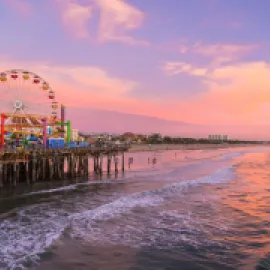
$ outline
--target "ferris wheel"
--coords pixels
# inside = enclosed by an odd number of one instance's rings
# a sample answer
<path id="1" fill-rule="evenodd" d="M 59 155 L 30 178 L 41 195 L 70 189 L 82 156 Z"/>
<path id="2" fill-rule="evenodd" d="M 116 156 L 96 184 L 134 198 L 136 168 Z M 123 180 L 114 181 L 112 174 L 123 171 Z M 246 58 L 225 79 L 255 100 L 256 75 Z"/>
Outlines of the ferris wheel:
<path id="1" fill-rule="evenodd" d="M 6 124 L 18 127 L 37 127 L 41 125 L 41 119 L 45 117 L 51 121 L 57 120 L 57 114 L 58 104 L 55 98 L 55 93 L 47 82 L 35 73 L 20 69 L 14 69 L 0 73 L 0 111 L 7 116 Z"/>

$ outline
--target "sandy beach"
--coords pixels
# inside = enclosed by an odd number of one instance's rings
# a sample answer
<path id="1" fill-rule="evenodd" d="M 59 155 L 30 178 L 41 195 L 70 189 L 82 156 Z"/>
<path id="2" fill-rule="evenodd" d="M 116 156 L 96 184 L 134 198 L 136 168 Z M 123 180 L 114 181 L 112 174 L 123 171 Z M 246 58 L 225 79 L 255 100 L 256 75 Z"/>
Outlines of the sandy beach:
<path id="1" fill-rule="evenodd" d="M 150 151 L 170 150 L 194 150 L 213 149 L 227 148 L 248 147 L 255 147 L 262 146 L 266 147 L 270 145 L 262 144 L 154 144 L 150 146 L 147 144 L 132 144 L 131 147 L 129 151 L 132 152 L 136 152 L 147 151 L 152 150 Z"/>

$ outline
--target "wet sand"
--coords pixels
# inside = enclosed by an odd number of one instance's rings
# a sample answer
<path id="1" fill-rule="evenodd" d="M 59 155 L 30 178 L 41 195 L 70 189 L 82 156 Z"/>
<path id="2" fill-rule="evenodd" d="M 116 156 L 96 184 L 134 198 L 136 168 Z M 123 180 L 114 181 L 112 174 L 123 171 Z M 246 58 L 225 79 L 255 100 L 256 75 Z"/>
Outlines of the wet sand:
<path id="1" fill-rule="evenodd" d="M 223 143 L 225 144 L 155 144 L 151 145 L 151 147 L 147 144 L 135 144 L 131 145 L 130 152 L 134 152 L 147 151 L 152 150 L 150 151 L 170 150 L 197 150 L 214 149 L 227 148 L 248 147 L 257 147 L 259 146 L 270 147 L 270 145 L 264 144 L 229 144 Z"/>

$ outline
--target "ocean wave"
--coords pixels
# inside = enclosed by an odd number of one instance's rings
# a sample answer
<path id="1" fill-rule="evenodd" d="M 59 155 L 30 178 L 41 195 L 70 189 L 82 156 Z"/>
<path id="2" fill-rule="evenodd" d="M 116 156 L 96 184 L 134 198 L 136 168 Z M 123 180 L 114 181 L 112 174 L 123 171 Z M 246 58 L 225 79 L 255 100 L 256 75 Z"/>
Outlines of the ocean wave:
<path id="1" fill-rule="evenodd" d="M 78 189 L 79 187 L 96 185 L 99 184 L 118 183 L 127 179 L 128 178 L 118 178 L 117 181 L 112 180 L 108 178 L 103 178 L 102 180 L 98 181 L 93 181 L 81 182 L 74 184 L 63 186 L 48 189 L 44 189 L 30 192 L 19 195 L 16 195 L 11 198 L 13 199 L 22 198 L 32 196 L 44 194 L 48 194 L 57 193 L 65 191 L 70 191 Z M 0 199 L 3 201 L 7 199 L 6 198 Z"/>
<path id="2" fill-rule="evenodd" d="M 208 176 L 202 177 L 197 179 L 178 182 L 178 174 L 166 176 L 174 180 L 173 184 L 166 185 L 160 189 L 146 191 L 125 196 L 104 204 L 93 209 L 79 212 L 74 214 L 67 212 L 60 208 L 47 203 L 36 205 L 19 210 L 13 217 L 7 218 L 0 224 L 0 268 L 7 269 L 22 269 L 27 264 L 34 264 L 39 260 L 39 255 L 52 245 L 59 238 L 67 228 L 71 237 L 87 240 L 89 236 L 92 237 L 99 229 L 96 223 L 116 218 L 122 215 L 126 215 L 137 208 L 151 208 L 162 204 L 168 196 L 174 196 L 185 189 L 204 184 L 214 184 L 229 181 L 234 178 L 233 167 L 230 166 L 219 170 Z M 64 188 L 75 188 L 76 185 Z"/>
<path id="3" fill-rule="evenodd" d="M 86 240 L 89 236 L 92 240 L 92 236 L 88 233 L 92 230 L 94 224 L 98 221 L 102 220 L 102 221 L 110 219 L 126 213 L 131 211 L 137 207 L 147 207 L 159 205 L 163 203 L 168 196 L 174 196 L 184 190 L 190 188 L 200 185 L 205 184 L 215 184 L 220 183 L 227 182 L 234 179 L 235 175 L 233 171 L 233 165 L 219 170 L 208 176 L 202 177 L 197 179 L 179 182 L 167 185 L 159 189 L 147 191 L 123 197 L 112 202 L 101 206 L 92 210 L 86 211 L 75 215 L 71 217 L 72 223 L 72 236 L 76 238 L 80 238 Z M 94 231 L 98 230 L 95 226 Z"/>
<path id="4" fill-rule="evenodd" d="M 52 211 L 44 211 L 44 215 L 42 215 L 42 207 L 37 206 L 35 210 L 35 214 L 28 209 L 28 211 L 20 211 L 11 219 L 4 220 L 0 225 L 0 269 L 11 269 L 23 269 L 26 264 L 34 265 L 39 259 L 38 254 L 40 254 L 54 243 L 62 234 L 68 224 L 68 219 L 64 216 L 59 216 L 59 214 Z"/>
<path id="5" fill-rule="evenodd" d="M 189 158 L 187 162 L 195 162 L 190 164 L 186 164 L 180 167 L 175 168 L 175 164 L 171 169 L 169 167 L 166 172 L 160 173 L 160 169 L 150 168 L 145 168 L 142 170 L 137 170 L 131 171 L 122 177 L 117 178 L 117 182 L 136 178 L 137 179 L 147 177 L 151 174 L 154 178 L 156 176 L 160 178 L 163 177 L 168 177 L 169 175 L 173 175 L 180 170 L 187 170 L 195 166 L 203 167 L 204 166 L 211 165 L 215 160 L 208 160 L 219 157 L 220 159 L 217 160 L 217 162 L 228 161 L 233 159 L 239 157 L 244 154 L 244 150 L 239 152 L 229 153 L 225 152 L 225 153 L 215 155 L 207 157 L 197 158 Z M 99 181 L 93 181 L 81 182 L 74 184 L 58 187 L 53 188 L 34 191 L 18 195 L 13 196 L 13 199 L 18 198 L 37 195 L 43 194 L 56 193 L 58 192 L 76 190 L 78 187 L 83 186 L 95 185 L 96 184 L 112 183 L 115 181 L 108 178 L 104 178 Z M 200 152 L 201 150 L 197 151 Z"/>

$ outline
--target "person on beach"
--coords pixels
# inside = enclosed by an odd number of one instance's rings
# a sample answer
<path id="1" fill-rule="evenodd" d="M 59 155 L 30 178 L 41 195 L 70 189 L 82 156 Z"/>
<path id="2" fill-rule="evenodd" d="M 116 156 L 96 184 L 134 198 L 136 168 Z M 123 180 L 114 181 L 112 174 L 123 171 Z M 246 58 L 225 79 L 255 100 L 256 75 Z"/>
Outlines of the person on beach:
<path id="1" fill-rule="evenodd" d="M 130 157 L 128 160 L 128 167 L 130 170 L 130 165 L 133 164 L 133 157 Z"/>
<path id="2" fill-rule="evenodd" d="M 157 161 L 157 158 L 155 156 L 152 161 L 152 163 L 153 167 L 154 167 Z"/>

